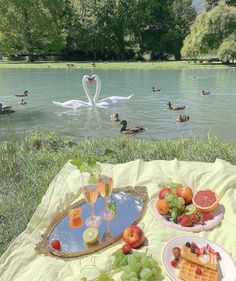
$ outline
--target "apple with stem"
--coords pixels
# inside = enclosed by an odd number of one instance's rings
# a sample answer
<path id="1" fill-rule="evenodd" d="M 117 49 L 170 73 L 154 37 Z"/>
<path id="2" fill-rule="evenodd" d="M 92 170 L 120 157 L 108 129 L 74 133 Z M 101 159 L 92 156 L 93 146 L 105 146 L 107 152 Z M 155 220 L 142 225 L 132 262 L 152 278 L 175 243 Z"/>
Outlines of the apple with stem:
<path id="1" fill-rule="evenodd" d="M 123 238 L 124 240 L 130 247 L 135 249 L 140 247 L 144 244 L 145 238 L 145 236 L 143 230 L 139 227 L 135 225 L 130 225 L 124 230 L 123 234 Z"/>

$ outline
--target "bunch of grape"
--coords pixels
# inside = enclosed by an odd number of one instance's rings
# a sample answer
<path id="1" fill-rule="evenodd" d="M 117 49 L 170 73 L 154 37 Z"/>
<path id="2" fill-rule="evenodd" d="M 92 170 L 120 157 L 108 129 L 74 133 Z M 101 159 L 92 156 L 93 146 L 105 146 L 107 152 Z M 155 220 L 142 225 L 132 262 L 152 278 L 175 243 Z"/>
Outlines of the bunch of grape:
<path id="1" fill-rule="evenodd" d="M 172 193 L 170 193 L 166 195 L 164 199 L 168 203 L 169 209 L 170 207 L 169 215 L 167 218 L 171 221 L 172 221 L 176 223 L 177 221 L 177 217 L 182 214 L 184 213 L 185 207 L 185 201 L 182 197 L 178 197 L 178 196 Z"/>
<path id="2" fill-rule="evenodd" d="M 132 254 L 126 255 L 119 251 L 115 253 L 115 259 L 113 263 L 114 268 L 115 267 L 121 267 L 124 271 L 121 276 L 121 280 L 124 281 L 152 281 L 157 280 L 158 276 L 159 278 L 161 274 L 161 269 L 157 261 L 156 261 L 150 256 L 144 253 L 141 253 L 135 252 Z"/>

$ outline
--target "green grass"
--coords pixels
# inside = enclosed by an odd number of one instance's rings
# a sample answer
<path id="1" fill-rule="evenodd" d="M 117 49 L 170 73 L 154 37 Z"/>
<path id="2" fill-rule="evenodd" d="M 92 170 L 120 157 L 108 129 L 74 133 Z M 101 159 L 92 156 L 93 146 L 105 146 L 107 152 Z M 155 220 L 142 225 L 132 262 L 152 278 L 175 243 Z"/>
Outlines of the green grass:
<path id="1" fill-rule="evenodd" d="M 207 67 L 228 67 L 220 63 L 215 64 L 205 63 L 202 64 L 198 63 L 186 63 L 182 61 L 166 61 L 164 62 L 96 62 L 96 68 L 101 69 L 164 69 L 193 68 L 200 67 L 198 68 Z M 85 68 L 91 68 L 92 66 L 91 62 L 49 62 L 37 63 L 15 62 L 5 62 L 0 64 L 0 68 L 67 68 L 67 64 L 74 64 L 74 68 L 78 69 Z"/>
<path id="2" fill-rule="evenodd" d="M 102 162 L 121 163 L 138 159 L 148 160 L 161 159 L 170 160 L 176 158 L 180 160 L 214 162 L 216 158 L 224 159 L 236 165 L 236 144 L 229 143 L 225 143 L 216 138 L 207 138 L 199 140 L 192 138 L 184 138 L 173 140 L 164 140 L 152 142 L 136 139 L 132 137 L 124 137 L 104 139 L 96 139 L 90 138 L 78 143 L 69 138 L 63 139 L 54 133 L 43 135 L 37 132 L 30 136 L 21 137 L 13 136 L 11 141 L 5 142 L 0 146 L 0 176 L 1 180 L 0 189 L 0 255 L 6 250 L 11 241 L 15 238 L 24 230 L 37 207 L 40 203 L 42 198 L 50 183 L 66 162 L 70 159 L 72 159 L 79 155 L 84 159 L 90 159 L 94 157 L 98 159 Z M 109 155 L 105 154 L 106 149 L 109 149 Z"/>

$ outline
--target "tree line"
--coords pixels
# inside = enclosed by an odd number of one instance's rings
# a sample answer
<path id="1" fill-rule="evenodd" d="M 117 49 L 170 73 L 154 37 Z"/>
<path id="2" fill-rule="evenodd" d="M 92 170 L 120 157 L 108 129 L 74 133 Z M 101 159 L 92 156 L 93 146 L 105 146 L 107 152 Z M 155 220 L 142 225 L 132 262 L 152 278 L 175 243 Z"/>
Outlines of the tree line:
<path id="1" fill-rule="evenodd" d="M 198 41 L 198 49 L 193 51 L 191 45 L 196 32 L 194 26 L 201 24 L 201 20 L 212 16 L 199 17 L 212 12 L 220 5 L 217 1 L 206 1 L 207 12 L 197 17 L 191 0 L 52 0 L 0 0 L 0 54 L 13 59 L 23 55 L 28 55 L 31 62 L 49 55 L 57 55 L 66 60 L 101 60 L 108 60 L 143 59 L 166 59 L 171 56 L 179 60 L 183 56 L 195 56 L 201 53 L 202 47 Z M 230 17 L 234 18 L 234 7 L 228 7 L 226 3 L 222 3 L 230 12 Z M 228 46 L 233 40 L 229 29 L 228 36 L 224 44 Z M 235 5 L 235 0 L 227 1 L 231 5 Z M 218 42 L 222 39 L 217 35 Z"/>

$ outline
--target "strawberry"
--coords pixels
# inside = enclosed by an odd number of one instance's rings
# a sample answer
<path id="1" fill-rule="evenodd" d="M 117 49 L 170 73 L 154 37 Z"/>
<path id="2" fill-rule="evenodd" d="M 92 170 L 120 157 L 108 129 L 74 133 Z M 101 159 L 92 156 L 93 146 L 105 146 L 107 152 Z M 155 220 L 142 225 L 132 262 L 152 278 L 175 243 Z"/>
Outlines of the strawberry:
<path id="1" fill-rule="evenodd" d="M 210 213 L 202 213 L 200 214 L 201 220 L 203 223 L 209 220 L 212 220 L 214 218 L 212 214 Z"/>
<path id="2" fill-rule="evenodd" d="M 191 221 L 190 217 L 186 216 L 185 215 L 179 223 L 181 226 L 186 227 L 191 226 L 192 225 L 192 221 Z"/>
<path id="3" fill-rule="evenodd" d="M 198 224 L 199 222 L 199 220 L 198 215 L 194 214 L 196 215 L 191 215 L 189 216 L 193 224 Z"/>
<path id="4" fill-rule="evenodd" d="M 122 250 L 125 255 L 130 254 L 132 251 L 132 249 L 130 245 L 126 244 L 124 246 L 123 244 Z"/>
<path id="5" fill-rule="evenodd" d="M 61 245 L 60 240 L 56 239 L 57 240 L 52 240 L 51 245 L 51 247 L 57 250 L 61 250 Z"/>
<path id="6" fill-rule="evenodd" d="M 202 275 L 204 273 L 202 271 L 198 266 L 195 271 L 196 274 L 198 275 Z"/>
<path id="7" fill-rule="evenodd" d="M 181 249 L 179 247 L 175 247 L 172 249 L 172 253 L 175 258 L 179 258 L 179 257 L 181 253 Z"/>
<path id="8" fill-rule="evenodd" d="M 177 268 L 178 264 L 177 259 L 176 261 L 175 259 L 171 261 L 171 263 L 172 267 Z"/>

